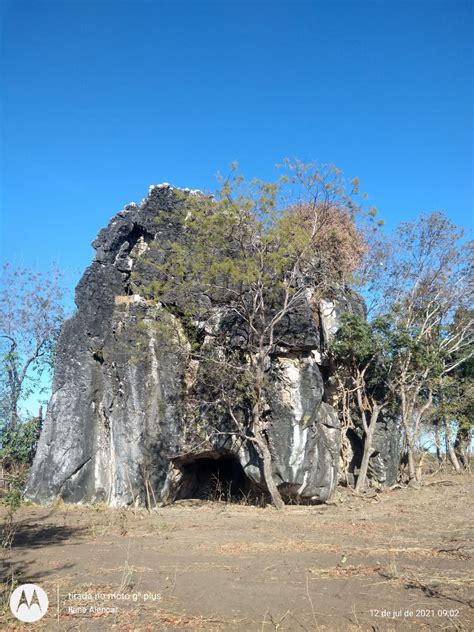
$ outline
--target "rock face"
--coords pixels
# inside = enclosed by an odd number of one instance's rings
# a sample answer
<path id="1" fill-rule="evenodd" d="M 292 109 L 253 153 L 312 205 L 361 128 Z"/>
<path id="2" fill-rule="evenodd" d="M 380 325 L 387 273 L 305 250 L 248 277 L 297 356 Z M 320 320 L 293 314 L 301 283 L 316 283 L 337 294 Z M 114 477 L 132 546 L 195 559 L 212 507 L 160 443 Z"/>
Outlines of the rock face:
<path id="1" fill-rule="evenodd" d="M 186 412 L 188 394 L 199 380 L 199 362 L 191 359 L 186 329 L 176 313 L 144 298 L 139 289 L 151 280 L 154 272 L 146 264 L 151 242 L 158 246 L 154 256 L 166 257 L 168 240 L 178 238 L 182 228 L 176 220 L 178 207 L 184 196 L 168 185 L 153 186 L 139 207 L 132 203 L 119 212 L 92 242 L 97 254 L 76 288 L 76 313 L 63 327 L 58 346 L 53 386 L 53 391 L 26 494 L 35 502 L 48 502 L 58 497 L 70 502 L 105 502 L 113 506 L 164 501 L 205 493 L 217 478 L 231 490 L 264 489 L 259 458 L 252 447 L 233 433 L 226 420 L 202 420 L 198 427 L 188 427 Z M 284 326 L 283 345 L 273 357 L 269 370 L 274 386 L 269 402 L 271 420 L 267 431 L 274 464 L 274 476 L 282 494 L 312 501 L 325 501 L 333 494 L 338 478 L 340 427 L 327 382 L 329 370 L 324 358 L 325 343 L 336 330 L 341 312 L 365 310 L 361 298 L 348 292 L 338 298 L 314 303 L 310 295 Z M 227 327 L 238 344 L 238 326 L 229 322 L 229 315 L 211 307 L 209 319 L 198 327 L 211 346 L 213 333 Z M 376 477 L 391 477 L 390 459 L 380 450 Z M 177 332 L 174 344 L 164 344 L 156 329 L 161 322 Z M 185 195 L 201 195 L 197 192 L 185 191 Z"/>

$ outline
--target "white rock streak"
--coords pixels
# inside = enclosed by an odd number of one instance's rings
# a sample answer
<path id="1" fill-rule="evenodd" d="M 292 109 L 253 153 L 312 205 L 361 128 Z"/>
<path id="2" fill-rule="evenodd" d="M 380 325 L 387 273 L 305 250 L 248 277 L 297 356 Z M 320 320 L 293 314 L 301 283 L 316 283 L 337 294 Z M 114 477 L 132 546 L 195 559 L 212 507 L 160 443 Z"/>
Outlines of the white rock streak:
<path id="1" fill-rule="evenodd" d="M 303 411 L 300 388 L 301 376 L 301 364 L 299 360 L 287 358 L 281 358 L 280 363 L 284 372 L 285 389 L 286 393 L 285 402 L 290 408 L 292 412 L 292 429 L 293 433 L 290 448 L 289 465 L 296 480 L 298 471 L 303 463 L 308 432 L 308 427 L 304 427 Z"/>

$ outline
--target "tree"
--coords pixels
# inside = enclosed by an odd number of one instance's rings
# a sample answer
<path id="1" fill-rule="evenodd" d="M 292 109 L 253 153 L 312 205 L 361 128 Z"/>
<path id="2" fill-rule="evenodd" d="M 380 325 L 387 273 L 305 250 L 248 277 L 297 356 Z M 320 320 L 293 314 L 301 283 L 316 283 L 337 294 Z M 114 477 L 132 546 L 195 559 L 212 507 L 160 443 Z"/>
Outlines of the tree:
<path id="1" fill-rule="evenodd" d="M 354 223 L 359 208 L 352 199 L 357 190 L 357 182 L 347 183 L 336 168 L 286 163 L 286 171 L 277 183 L 257 181 L 247 182 L 233 171 L 215 197 L 183 194 L 180 214 L 171 218 L 176 225 L 184 226 L 178 237 L 172 235 L 164 246 L 162 240 L 154 244 L 163 254 L 155 255 L 153 264 L 155 280 L 147 287 L 148 297 L 183 315 L 189 324 L 203 321 L 206 310 L 218 310 L 232 321 L 232 330 L 242 332 L 238 345 L 226 355 L 212 355 L 204 344 L 191 350 L 193 355 L 203 361 L 212 376 L 212 398 L 205 403 L 226 412 L 233 424 L 232 432 L 253 445 L 261 460 L 264 480 L 275 507 L 282 508 L 283 502 L 272 472 L 272 454 L 266 429 L 271 421 L 268 404 L 271 385 L 268 375 L 269 359 L 281 342 L 281 324 L 302 302 L 327 295 L 344 286 L 357 266 L 366 245 Z M 203 402 L 198 402 L 197 415 L 203 414 Z"/>
<path id="2" fill-rule="evenodd" d="M 380 414 L 391 405 L 392 399 L 389 385 L 393 374 L 393 364 L 387 343 L 385 322 L 379 318 L 370 323 L 357 314 L 344 314 L 340 327 L 330 348 L 331 356 L 334 367 L 334 375 L 332 379 L 336 382 L 340 402 L 342 402 L 343 430 L 346 434 L 348 429 L 361 426 L 363 434 L 363 454 L 355 489 L 359 492 L 365 489 L 370 458 L 373 453 L 373 439 Z"/>
<path id="3" fill-rule="evenodd" d="M 474 359 L 472 356 L 465 364 L 460 367 L 462 371 L 458 381 L 458 389 L 456 394 L 454 416 L 457 422 L 457 431 L 454 445 L 455 453 L 462 468 L 467 471 L 471 471 L 470 457 L 474 423 Z"/>
<path id="4" fill-rule="evenodd" d="M 470 471 L 470 450 L 472 438 L 472 431 L 474 416 L 474 359 L 473 356 L 458 366 L 449 374 L 441 376 L 437 384 L 433 408 L 429 420 L 438 434 L 440 428 L 444 429 L 446 452 L 455 471 L 459 473 L 463 470 Z M 439 437 L 437 449 L 441 450 Z"/>
<path id="5" fill-rule="evenodd" d="M 34 393 L 39 393 L 51 372 L 56 342 L 64 316 L 59 274 L 55 269 L 46 275 L 26 269 L 5 264 L 2 269 L 0 292 L 0 351 L 1 363 L 0 386 L 2 425 L 2 449 L 6 450 L 6 443 L 17 444 L 20 435 L 33 440 L 35 432 L 28 426 L 21 430 L 22 416 L 20 406 L 22 401 Z M 24 454 L 25 446 L 17 446 L 13 452 Z"/>
<path id="6" fill-rule="evenodd" d="M 387 336 L 394 369 L 390 384 L 394 399 L 398 404 L 410 479 L 419 479 L 421 475 L 421 461 L 416 463 L 416 454 L 423 425 L 426 421 L 440 391 L 440 386 L 473 356 L 472 277 L 472 243 L 464 243 L 463 231 L 441 213 L 422 216 L 415 222 L 401 224 L 385 251 L 385 256 L 379 261 L 378 272 L 374 277 L 375 294 L 379 302 L 378 311 L 388 323 Z M 445 431 L 449 433 L 449 427 L 445 424 Z"/>

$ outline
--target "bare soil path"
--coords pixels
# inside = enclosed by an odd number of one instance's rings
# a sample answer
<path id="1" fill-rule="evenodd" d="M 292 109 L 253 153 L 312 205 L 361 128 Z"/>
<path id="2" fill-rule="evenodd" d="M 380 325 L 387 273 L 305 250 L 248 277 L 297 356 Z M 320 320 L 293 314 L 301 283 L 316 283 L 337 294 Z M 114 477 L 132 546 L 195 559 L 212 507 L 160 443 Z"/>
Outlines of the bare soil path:
<path id="1" fill-rule="evenodd" d="M 474 601 L 473 580 L 474 528 L 472 521 L 473 476 L 447 476 L 429 479 L 421 490 L 398 489 L 364 500 L 342 490 L 333 505 L 311 507 L 293 506 L 278 514 L 274 509 L 187 500 L 152 512 L 58 505 L 54 507 L 23 507 L 15 516 L 15 534 L 11 551 L 4 551 L 1 567 L 4 592 L 0 622 L 1 630 L 139 630 L 270 631 L 349 630 L 474 630 Z M 8 606 L 12 573 L 16 584 L 37 583 L 47 592 L 50 604 L 47 614 L 36 624 L 22 624 L 13 617 Z"/>

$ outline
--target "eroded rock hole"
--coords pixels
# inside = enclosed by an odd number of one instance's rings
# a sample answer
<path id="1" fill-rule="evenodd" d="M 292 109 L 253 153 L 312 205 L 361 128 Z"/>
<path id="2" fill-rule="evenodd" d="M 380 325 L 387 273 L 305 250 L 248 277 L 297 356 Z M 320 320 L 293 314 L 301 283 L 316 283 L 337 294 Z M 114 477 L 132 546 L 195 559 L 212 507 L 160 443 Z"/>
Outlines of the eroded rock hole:
<path id="1" fill-rule="evenodd" d="M 249 482 L 240 463 L 234 455 L 213 455 L 211 456 L 197 457 L 180 464 L 180 468 L 182 472 L 182 478 L 176 499 L 193 499 L 233 501 L 237 502 L 245 497 L 249 490 Z"/>

